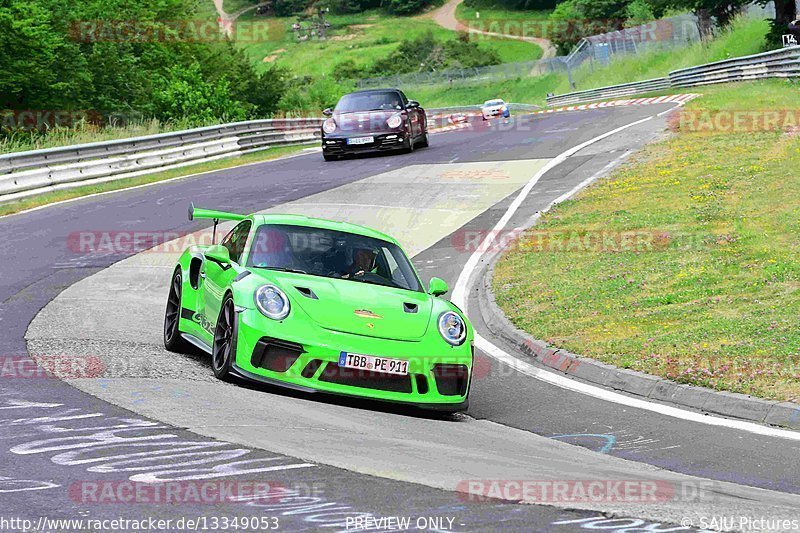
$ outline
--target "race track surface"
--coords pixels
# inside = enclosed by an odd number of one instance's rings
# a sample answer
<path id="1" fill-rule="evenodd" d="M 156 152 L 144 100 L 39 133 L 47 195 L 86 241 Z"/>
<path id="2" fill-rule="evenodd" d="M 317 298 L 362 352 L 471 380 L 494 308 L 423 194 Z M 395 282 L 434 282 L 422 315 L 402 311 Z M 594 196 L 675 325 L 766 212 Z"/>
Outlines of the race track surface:
<path id="1" fill-rule="evenodd" d="M 106 372 L 90 379 L 0 379 L 0 497 L 9 515 L 32 517 L 162 517 L 260 515 L 279 516 L 282 530 L 342 528 L 346 520 L 387 517 L 439 518 L 423 525 L 443 530 L 474 531 L 491 529 L 552 531 L 674 524 L 678 528 L 682 518 L 729 513 L 791 517 L 799 507 L 797 441 L 682 420 L 575 393 L 522 374 L 479 352 L 469 412 L 442 419 L 404 408 L 214 381 L 206 357 L 170 354 L 162 348 L 161 328 L 166 290 L 177 253 L 117 249 L 92 253 L 81 248 L 80 235 L 136 231 L 187 234 L 208 230 L 207 222 L 186 220 L 187 204 L 240 212 L 270 211 L 300 213 L 366 224 L 396 236 L 413 258 L 424 281 L 436 274 L 453 288 L 472 251 L 466 243 L 494 227 L 519 189 L 549 161 L 566 150 L 619 127 L 654 117 L 580 150 L 540 178 L 507 226 L 522 226 L 539 210 L 589 177 L 602 174 L 663 131 L 668 104 L 530 117 L 432 136 L 430 148 L 403 155 L 370 157 L 324 163 L 319 152 L 210 173 L 177 181 L 80 200 L 4 218 L 2 268 L 0 322 L 4 330 L 0 355 L 46 359 L 55 355 L 72 355 L 98 361 Z M 682 487 L 706 487 L 705 500 L 633 504 L 608 503 L 569 506 L 573 510 L 496 501 L 471 502 L 454 492 L 464 481 L 479 479 L 649 479 Z M 270 482 L 286 499 L 257 507 L 249 504 L 87 504 L 78 492 L 87 482 L 128 480 L 254 480 Z M 604 512 L 628 518 L 615 523 L 601 517 Z M 478 313 L 469 311 L 478 332 L 484 331 Z"/>

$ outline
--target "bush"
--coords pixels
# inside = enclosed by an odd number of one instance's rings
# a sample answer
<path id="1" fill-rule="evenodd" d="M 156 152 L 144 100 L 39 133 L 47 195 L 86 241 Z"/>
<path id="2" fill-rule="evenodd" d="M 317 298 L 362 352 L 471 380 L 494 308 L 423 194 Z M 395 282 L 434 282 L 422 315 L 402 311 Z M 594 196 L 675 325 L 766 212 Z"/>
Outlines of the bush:
<path id="1" fill-rule="evenodd" d="M 375 76 L 381 76 L 414 72 L 430 72 L 448 68 L 467 68 L 499 64 L 501 60 L 495 50 L 481 48 L 478 43 L 471 41 L 465 33 L 454 39 L 442 41 L 437 40 L 430 31 L 414 39 L 402 41 L 396 50 L 385 57 L 375 61 L 370 69 L 370 73 Z"/>
<path id="2" fill-rule="evenodd" d="M 225 79 L 212 83 L 203 79 L 199 65 L 196 63 L 188 67 L 178 66 L 170 68 L 166 76 L 157 82 L 153 97 L 156 114 L 162 121 L 196 124 L 203 124 L 221 121 L 226 122 L 244 120 L 249 113 L 246 105 L 232 98 L 229 81 Z"/>
<path id="3" fill-rule="evenodd" d="M 433 2 L 430 0 L 386 0 L 383 4 L 388 13 L 399 15 L 408 15 L 420 13 L 425 8 Z"/>

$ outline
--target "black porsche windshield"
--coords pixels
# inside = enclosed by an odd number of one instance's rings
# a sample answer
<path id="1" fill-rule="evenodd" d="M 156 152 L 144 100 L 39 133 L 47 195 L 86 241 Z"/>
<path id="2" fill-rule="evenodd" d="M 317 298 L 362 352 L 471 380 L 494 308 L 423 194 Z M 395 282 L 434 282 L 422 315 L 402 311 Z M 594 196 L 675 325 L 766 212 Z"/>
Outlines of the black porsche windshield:
<path id="1" fill-rule="evenodd" d="M 389 111 L 402 109 L 402 102 L 400 94 L 395 91 L 370 91 L 372 92 L 353 93 L 343 96 L 339 101 L 335 109 L 336 113 L 343 113 L 384 110 Z"/>
<path id="2" fill-rule="evenodd" d="M 302 226 L 266 224 L 257 229 L 250 247 L 247 266 L 251 267 L 293 272 L 386 286 L 422 292 L 421 284 L 404 252 L 395 244 L 379 239 L 334 230 Z"/>

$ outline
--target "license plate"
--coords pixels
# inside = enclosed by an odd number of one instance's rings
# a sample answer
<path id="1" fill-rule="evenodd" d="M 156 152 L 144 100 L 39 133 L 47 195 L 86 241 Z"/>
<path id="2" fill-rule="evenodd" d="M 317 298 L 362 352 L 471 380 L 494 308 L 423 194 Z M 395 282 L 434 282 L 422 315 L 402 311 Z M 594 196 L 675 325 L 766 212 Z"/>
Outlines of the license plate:
<path id="1" fill-rule="evenodd" d="M 338 363 L 340 367 L 392 374 L 401 375 L 408 375 L 408 360 L 377 357 L 368 355 L 345 352 L 341 352 Z"/>
<path id="2" fill-rule="evenodd" d="M 369 136 L 365 137 L 347 138 L 347 145 L 354 145 L 369 144 L 374 142 L 374 136 Z"/>

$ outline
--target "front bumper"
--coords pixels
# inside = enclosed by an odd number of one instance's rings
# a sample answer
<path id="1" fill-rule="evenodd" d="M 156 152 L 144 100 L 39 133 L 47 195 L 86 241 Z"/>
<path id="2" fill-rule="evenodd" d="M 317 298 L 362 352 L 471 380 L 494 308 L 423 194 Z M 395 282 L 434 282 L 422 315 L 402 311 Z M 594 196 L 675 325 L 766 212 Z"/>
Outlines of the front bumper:
<path id="1" fill-rule="evenodd" d="M 456 347 L 449 346 L 436 332 L 430 332 L 420 341 L 397 341 L 327 330 L 304 320 L 288 322 L 273 322 L 252 308 L 239 313 L 239 333 L 234 369 L 240 375 L 248 379 L 274 384 L 308 392 L 321 392 L 415 405 L 419 407 L 450 411 L 460 410 L 466 406 L 472 371 L 473 349 L 469 343 Z M 408 360 L 408 374 L 403 376 L 338 367 L 340 352 L 348 352 Z"/>
<path id="2" fill-rule="evenodd" d="M 407 142 L 407 135 L 405 131 L 400 130 L 392 132 L 369 133 L 355 132 L 344 134 L 322 135 L 322 147 L 323 153 L 331 155 L 341 155 L 351 153 L 361 153 L 378 151 L 395 150 L 404 148 Z M 369 136 L 373 137 L 374 141 L 370 143 L 362 144 L 347 144 L 347 139 L 351 138 L 368 137 Z"/>
<path id="3" fill-rule="evenodd" d="M 490 118 L 502 116 L 505 118 L 510 118 L 510 113 L 507 108 L 505 111 L 501 109 L 492 109 L 488 110 L 483 110 L 482 113 L 485 120 Z"/>

